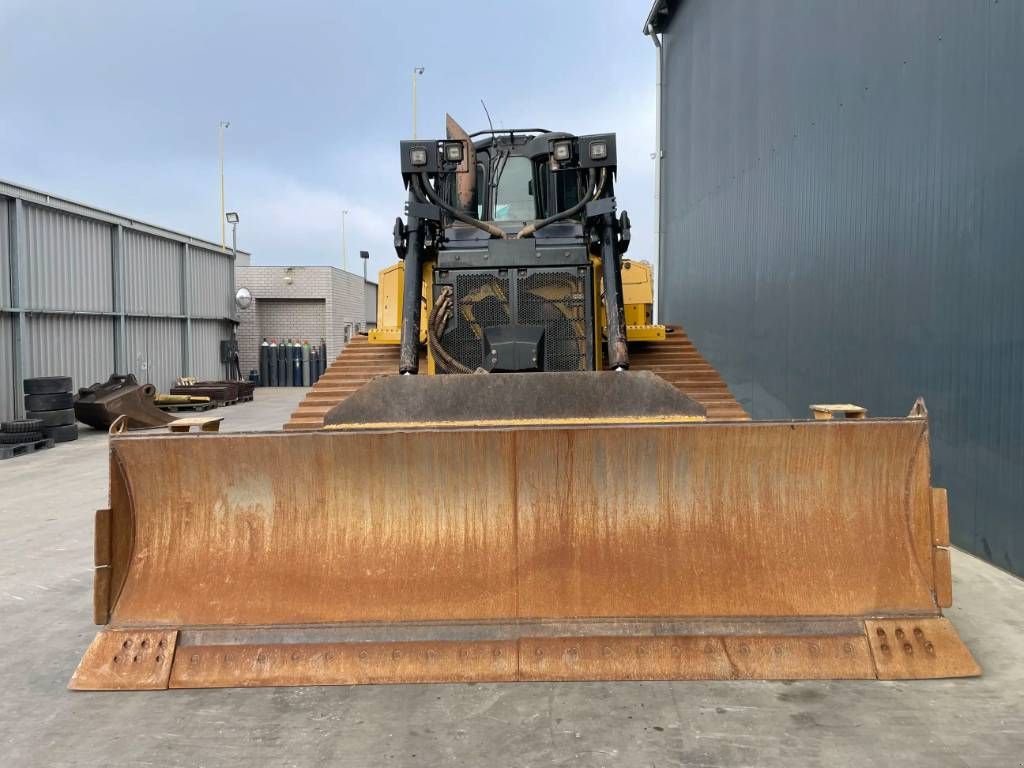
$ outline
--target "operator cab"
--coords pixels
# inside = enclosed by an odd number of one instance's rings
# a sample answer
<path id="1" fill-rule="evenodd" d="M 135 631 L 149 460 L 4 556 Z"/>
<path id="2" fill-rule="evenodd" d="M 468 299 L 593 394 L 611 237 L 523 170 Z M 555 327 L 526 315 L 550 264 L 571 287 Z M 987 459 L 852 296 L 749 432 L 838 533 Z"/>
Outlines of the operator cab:
<path id="1" fill-rule="evenodd" d="M 586 174 L 580 170 L 552 171 L 546 152 L 535 154 L 539 144 L 545 148 L 552 134 L 544 133 L 534 136 L 528 134 L 502 133 L 474 141 L 475 158 L 472 208 L 477 218 L 482 220 L 523 224 L 548 217 L 572 207 L 580 201 L 586 181 Z M 451 201 L 455 202 L 456 175 L 446 178 L 445 190 Z"/>

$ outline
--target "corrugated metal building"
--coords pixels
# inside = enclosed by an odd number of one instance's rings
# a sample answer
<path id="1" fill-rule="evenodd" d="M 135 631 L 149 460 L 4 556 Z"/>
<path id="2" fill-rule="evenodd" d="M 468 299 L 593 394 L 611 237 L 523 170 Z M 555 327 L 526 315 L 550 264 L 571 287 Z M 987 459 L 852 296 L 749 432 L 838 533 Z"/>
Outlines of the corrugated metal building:
<path id="1" fill-rule="evenodd" d="M 22 413 L 22 379 L 36 376 L 69 375 L 77 388 L 105 380 L 112 373 L 131 373 L 166 390 L 178 376 L 223 377 L 219 341 L 231 337 L 235 316 L 232 255 L 212 243 L 24 187 L 0 181 L 0 417 L 9 418 Z"/>
<path id="2" fill-rule="evenodd" d="M 917 395 L 925 395 L 931 415 L 935 484 L 949 488 L 954 543 L 1018 574 L 1024 574 L 1024 196 L 1024 3 L 947 0 L 870 0 L 853 4 L 839 0 L 687 0 L 656 3 L 648 21 L 661 36 L 660 309 L 663 320 L 682 323 L 755 418 L 805 417 L 808 403 L 855 401 L 878 415 L 904 415 Z"/>

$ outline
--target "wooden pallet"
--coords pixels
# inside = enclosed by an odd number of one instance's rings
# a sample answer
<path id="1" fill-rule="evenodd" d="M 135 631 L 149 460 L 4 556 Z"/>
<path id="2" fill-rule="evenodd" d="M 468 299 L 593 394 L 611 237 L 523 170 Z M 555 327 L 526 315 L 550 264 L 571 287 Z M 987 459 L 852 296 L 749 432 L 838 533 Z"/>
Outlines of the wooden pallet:
<path id="1" fill-rule="evenodd" d="M 174 413 L 181 412 L 200 412 L 210 410 L 217 407 L 217 403 L 212 401 L 203 403 L 161 404 L 157 404 L 157 407 L 166 412 Z"/>
<path id="2" fill-rule="evenodd" d="M 54 439 L 45 438 L 37 441 L 12 445 L 6 444 L 0 445 L 0 460 L 12 458 L 39 450 L 54 447 Z"/>
<path id="3" fill-rule="evenodd" d="M 234 405 L 248 402 L 252 402 L 254 398 L 251 394 L 247 396 L 240 396 L 234 400 L 226 401 L 219 401 L 219 405 Z"/>
<path id="4" fill-rule="evenodd" d="M 239 396 L 238 398 L 230 400 L 224 400 L 212 399 L 211 403 L 218 407 L 234 405 L 253 401 L 253 395 L 249 395 L 247 396 Z"/>
<path id="5" fill-rule="evenodd" d="M 191 432 L 193 427 L 199 427 L 198 431 L 205 432 L 219 432 L 221 423 L 224 417 L 218 416 L 198 416 L 181 418 L 171 422 L 167 426 L 170 432 L 175 433 L 186 433 Z"/>

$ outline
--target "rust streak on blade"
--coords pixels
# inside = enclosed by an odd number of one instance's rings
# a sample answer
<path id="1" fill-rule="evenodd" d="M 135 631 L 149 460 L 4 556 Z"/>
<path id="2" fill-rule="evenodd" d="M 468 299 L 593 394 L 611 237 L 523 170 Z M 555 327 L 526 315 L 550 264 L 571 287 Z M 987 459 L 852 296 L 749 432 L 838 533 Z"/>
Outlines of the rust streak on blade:
<path id="1" fill-rule="evenodd" d="M 112 612 L 116 623 L 199 625 L 486 619 L 512 616 L 515 597 L 512 552 L 512 516 L 511 433 L 466 432 L 453 439 L 442 433 L 427 433 L 426 439 L 398 434 L 330 437 L 326 432 L 239 436 L 209 435 L 200 440 L 177 437 L 165 442 L 125 438 L 115 446 L 133 491 L 136 537 L 127 579 Z M 470 466 L 475 471 L 452 473 L 450 468 Z"/>
<path id="2" fill-rule="evenodd" d="M 724 423 L 654 426 L 354 433 L 334 432 L 120 438 L 112 440 L 134 515 L 115 510 L 127 573 L 111 613 L 114 624 L 166 626 L 295 624 L 363 621 L 475 621 L 525 618 L 616 617 L 856 616 L 939 611 L 933 599 L 933 568 L 919 568 L 918 552 L 932 553 L 925 452 L 914 452 L 924 426 L 920 421 L 846 421 L 763 424 Z M 907 494 L 906 461 L 914 454 L 911 493 Z M 134 542 L 126 539 L 133 519 Z"/>
<path id="3" fill-rule="evenodd" d="M 794 424 L 705 424 L 693 428 L 554 431 L 535 441 L 520 432 L 519 473 L 521 612 L 523 616 L 858 616 L 911 610 L 937 612 L 931 589 L 931 570 L 920 570 L 917 552 L 930 553 L 930 526 L 920 529 L 919 488 L 907 496 L 907 457 L 915 455 L 914 483 L 926 482 L 925 454 L 915 452 L 922 428 L 920 423 L 806 422 Z"/>

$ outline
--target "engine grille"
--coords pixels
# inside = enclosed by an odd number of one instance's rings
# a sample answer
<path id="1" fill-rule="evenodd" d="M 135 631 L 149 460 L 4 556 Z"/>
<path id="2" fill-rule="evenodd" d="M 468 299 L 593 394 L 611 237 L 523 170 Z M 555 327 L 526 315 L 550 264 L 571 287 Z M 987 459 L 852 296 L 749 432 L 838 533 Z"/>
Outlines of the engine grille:
<path id="1" fill-rule="evenodd" d="M 442 339 L 443 346 L 456 359 L 474 371 L 482 363 L 482 329 L 494 326 L 509 325 L 511 316 L 510 307 L 510 282 L 507 275 L 503 277 L 494 274 L 469 272 L 456 274 L 455 282 L 455 316 L 449 326 L 449 330 Z"/>
<path id="2" fill-rule="evenodd" d="M 561 269 L 541 268 L 530 270 L 518 269 L 496 270 L 446 270 L 443 277 L 435 275 L 435 300 L 443 285 L 453 285 L 455 311 L 440 341 L 446 351 L 470 369 L 481 366 L 483 328 L 513 324 L 544 325 L 544 370 L 553 371 L 587 370 L 592 365 L 589 352 L 593 344 L 593 333 L 589 319 L 589 273 L 587 269 Z"/>
<path id="3" fill-rule="evenodd" d="M 585 370 L 587 366 L 586 294 L 583 277 L 573 272 L 561 271 L 532 272 L 517 279 L 518 323 L 526 325 L 543 325 L 545 329 L 544 340 L 544 371 L 566 371 Z"/>

